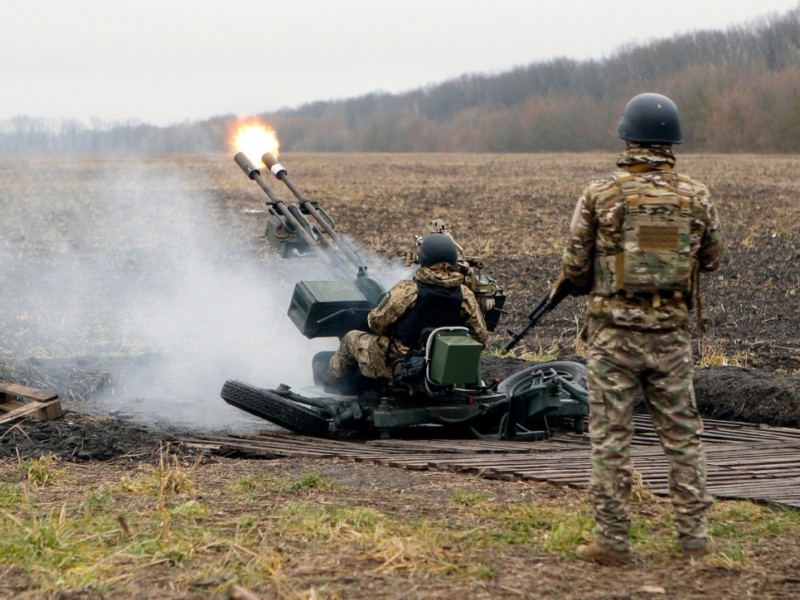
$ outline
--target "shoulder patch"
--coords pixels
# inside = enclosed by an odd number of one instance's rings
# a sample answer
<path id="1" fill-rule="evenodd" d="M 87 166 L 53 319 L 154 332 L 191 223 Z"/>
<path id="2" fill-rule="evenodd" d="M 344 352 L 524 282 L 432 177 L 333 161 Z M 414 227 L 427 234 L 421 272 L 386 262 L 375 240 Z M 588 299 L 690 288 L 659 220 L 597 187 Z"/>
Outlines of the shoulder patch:
<path id="1" fill-rule="evenodd" d="M 615 179 L 612 175 L 612 177 L 608 177 L 592 180 L 587 188 L 587 191 L 596 192 L 602 192 L 614 187 L 615 185 Z"/>

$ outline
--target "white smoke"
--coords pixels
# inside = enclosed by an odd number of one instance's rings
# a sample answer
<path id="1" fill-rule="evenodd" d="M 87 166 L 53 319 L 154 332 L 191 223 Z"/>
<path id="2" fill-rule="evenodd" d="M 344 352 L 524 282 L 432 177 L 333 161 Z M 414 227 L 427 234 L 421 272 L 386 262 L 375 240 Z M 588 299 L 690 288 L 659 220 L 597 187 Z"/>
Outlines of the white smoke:
<path id="1" fill-rule="evenodd" d="M 4 231 L 19 241 L 8 240 L 0 256 L 3 268 L 19 279 L 15 299 L 2 306 L 2 331 L 18 340 L 13 352 L 15 359 L 40 359 L 45 367 L 55 359 L 59 364 L 98 365 L 108 373 L 107 383 L 81 409 L 152 423 L 204 430 L 264 426 L 268 424 L 227 405 L 218 395 L 226 379 L 239 379 L 265 388 L 285 383 L 298 390 L 312 383 L 311 358 L 315 351 L 336 348 L 336 339 L 306 340 L 289 320 L 287 312 L 294 284 L 302 279 L 332 279 L 314 260 L 280 260 L 263 241 L 253 240 L 264 230 L 267 214 L 250 236 L 242 236 L 242 228 L 224 227 L 242 215 L 228 214 L 200 172 L 187 181 L 160 163 L 144 163 L 127 167 L 122 179 L 118 170 L 73 178 L 71 187 L 48 199 L 48 189 L 37 189 L 36 198 L 0 197 L 6 207 L 24 201 L 35 209 L 10 211 L 16 219 L 3 218 Z M 396 264 L 382 264 L 368 261 L 371 275 L 377 275 L 387 288 L 409 272 Z M 74 165 L 65 165 L 64 177 L 72 177 Z M 253 207 L 259 207 L 258 189 L 254 186 Z M 231 161 L 231 178 L 241 175 Z"/>

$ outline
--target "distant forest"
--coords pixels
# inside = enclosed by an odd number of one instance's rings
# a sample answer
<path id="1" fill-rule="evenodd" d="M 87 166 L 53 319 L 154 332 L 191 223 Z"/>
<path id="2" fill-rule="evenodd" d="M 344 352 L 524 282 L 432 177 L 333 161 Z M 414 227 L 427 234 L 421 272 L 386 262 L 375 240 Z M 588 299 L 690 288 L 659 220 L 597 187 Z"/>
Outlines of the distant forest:
<path id="1" fill-rule="evenodd" d="M 496 75 L 471 74 L 401 94 L 375 93 L 345 100 L 313 102 L 294 109 L 253 115 L 271 125 L 279 136 L 282 151 L 335 152 L 541 152 L 613 150 L 619 147 L 614 131 L 626 101 L 637 93 L 648 91 L 669 95 L 679 107 L 686 137 L 685 149 L 700 152 L 749 152 L 794 153 L 800 151 L 800 9 L 723 31 L 699 31 L 641 45 L 625 46 L 604 60 L 578 61 L 562 58 L 530 64 Z M 0 121 L 0 154 L 208 153 L 228 151 L 228 138 L 237 118 L 229 115 L 164 127 L 131 122 L 86 124 L 71 120 L 50 122 L 23 116 Z"/>

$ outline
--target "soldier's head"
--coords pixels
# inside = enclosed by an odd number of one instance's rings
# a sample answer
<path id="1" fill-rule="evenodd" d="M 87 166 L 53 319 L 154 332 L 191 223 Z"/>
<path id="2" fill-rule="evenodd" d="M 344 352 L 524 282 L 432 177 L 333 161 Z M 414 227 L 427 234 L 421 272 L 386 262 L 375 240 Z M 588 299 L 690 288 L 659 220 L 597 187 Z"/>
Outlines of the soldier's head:
<path id="1" fill-rule="evenodd" d="M 678 111 L 674 102 L 667 97 L 656 93 L 642 93 L 632 98 L 625 107 L 623 115 L 618 124 L 617 133 L 621 139 L 646 145 L 659 144 L 679 144 L 683 141 Z"/>
<path id="2" fill-rule="evenodd" d="M 440 233 L 431 233 L 425 237 L 420 246 L 418 252 L 418 260 L 421 266 L 429 267 L 442 262 L 455 266 L 457 263 L 457 250 L 456 245 L 452 238 L 447 235 Z"/>

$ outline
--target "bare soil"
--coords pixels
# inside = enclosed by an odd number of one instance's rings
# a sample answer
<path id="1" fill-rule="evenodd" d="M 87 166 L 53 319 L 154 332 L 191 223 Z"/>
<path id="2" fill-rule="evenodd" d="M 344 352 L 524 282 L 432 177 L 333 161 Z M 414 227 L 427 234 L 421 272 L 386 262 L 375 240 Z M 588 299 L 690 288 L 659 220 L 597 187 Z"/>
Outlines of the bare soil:
<path id="1" fill-rule="evenodd" d="M 467 252 L 484 258 L 486 269 L 508 293 L 507 313 L 491 340 L 496 347 L 504 343 L 507 329 L 518 330 L 558 270 L 561 245 L 576 196 L 587 182 L 612 167 L 614 155 L 297 155 L 281 157 L 296 183 L 310 199 L 319 199 L 337 220 L 337 228 L 380 257 L 394 259 L 411 247 L 413 233 L 425 233 L 428 220 L 443 217 Z M 695 360 L 710 367 L 696 369 L 695 382 L 698 404 L 703 416 L 797 427 L 800 421 L 800 205 L 796 201 L 800 158 L 792 156 L 678 156 L 681 169 L 708 184 L 722 216 L 728 248 L 722 268 L 702 281 L 706 330 L 695 332 Z M 669 598 L 798 597 L 799 540 L 778 537 L 767 544 L 751 541 L 747 568 L 721 568 L 717 563 L 693 565 L 645 555 L 625 570 L 586 565 L 566 555 L 531 556 L 524 547 L 513 546 L 494 556 L 476 556 L 476 560 L 491 564 L 494 575 L 489 581 L 434 575 L 373 576 L 357 556 L 345 556 L 337 570 L 296 573 L 295 590 L 324 583 L 341 598 L 513 598 L 640 598 L 663 593 Z M 83 401 L 108 385 L 106 361 L 127 360 L 118 353 L 94 352 L 92 345 L 60 355 L 57 347 L 36 354 L 19 317 L 0 310 L 4 351 L 0 359 L 0 377 L 58 391 L 68 411 L 61 419 L 47 423 L 24 421 L 0 425 L 0 472 L 7 473 L 18 460 L 51 453 L 68 462 L 97 466 L 96 470 L 80 470 L 87 479 L 114 479 L 138 464 L 156 461 L 162 441 L 176 439 L 186 431 L 85 414 Z M 422 473 L 336 461 L 285 459 L 269 462 L 268 468 L 287 473 L 313 469 L 341 483 L 345 491 L 335 501 L 402 514 L 440 513 L 455 490 L 466 487 L 514 501 L 535 501 L 537 495 L 569 498 L 581 492 L 534 484 L 491 481 L 445 473 Z M 14 222 L 13 195 L 0 196 L 6 215 L 0 223 L 8 261 L 3 283 L 6 296 L 36 283 L 25 279 L 26 261 L 34 265 L 65 249 L 63 241 L 48 246 L 48 236 L 69 221 L 74 206 L 60 209 L 58 195 L 43 194 L 36 186 L 37 173 L 54 170 L 64 197 L 102 197 L 97 161 L 0 158 L 0 183 L 16 182 L 32 210 L 62 210 L 51 231 L 26 232 Z M 221 236 L 248 240 L 245 250 L 235 250 L 235 260 L 256 260 L 269 251 L 261 238 L 266 215 L 251 210 L 264 199 L 227 156 L 157 158 L 144 167 L 155 182 L 178 173 L 192 182 L 186 192 L 212 197 Z M 579 361 L 580 300 L 568 299 L 533 330 L 510 358 L 485 357 L 485 375 L 501 379 L 520 367 L 523 356 L 547 354 Z M 194 476 L 209 495 L 224 471 L 258 473 L 259 463 L 206 455 Z M 202 589 L 169 589 L 168 574 L 157 567 L 150 588 L 142 581 L 142 595 L 167 598 L 207 597 Z M 10 567 L 0 588 L 5 595 L 35 594 L 35 584 Z M 66 235 L 73 251 L 93 252 L 92 245 Z M 397 490 L 413 490 L 414 501 L 398 500 Z M 126 168 L 125 159 L 115 159 L 104 167 Z M 217 497 L 220 511 L 236 510 Z M 280 591 L 264 588 L 264 597 L 280 596 Z M 93 597 L 80 591 L 59 598 Z M 193 452 L 183 449 L 187 461 L 198 459 Z"/>

